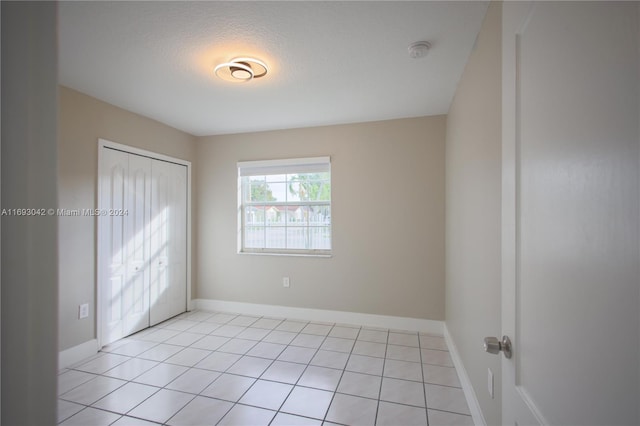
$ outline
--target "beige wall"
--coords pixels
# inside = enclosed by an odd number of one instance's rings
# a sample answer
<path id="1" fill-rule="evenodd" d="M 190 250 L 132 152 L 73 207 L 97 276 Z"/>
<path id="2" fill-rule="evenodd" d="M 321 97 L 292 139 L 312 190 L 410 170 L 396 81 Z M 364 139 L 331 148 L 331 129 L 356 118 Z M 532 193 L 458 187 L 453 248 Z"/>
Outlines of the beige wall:
<path id="1" fill-rule="evenodd" d="M 446 277 L 446 324 L 457 347 L 478 399 L 487 424 L 501 424 L 500 357 L 482 352 L 482 341 L 485 336 L 498 335 L 501 329 L 500 245 L 501 183 L 501 3 L 493 2 L 489 8 L 475 48 L 471 55 L 459 84 L 447 118 L 446 163 Z M 487 390 L 487 367 L 493 370 L 495 382 L 495 399 L 491 399 Z"/>
<path id="2" fill-rule="evenodd" d="M 198 158 L 196 203 L 198 212 L 198 294 L 200 298 L 368 313 L 439 320 L 444 319 L 444 168 L 445 115 L 368 123 L 198 138 L 197 147 Z M 333 258 L 281 257 L 237 254 L 237 161 L 318 156 L 332 156 L 332 180 Z M 285 289 L 281 284 L 283 275 L 291 278 L 291 288 Z"/>
<path id="3" fill-rule="evenodd" d="M 195 169 L 195 137 L 167 126 L 163 124 L 108 104 L 68 88 L 60 87 L 59 92 L 58 189 L 59 208 L 67 209 L 97 208 L 97 198 L 96 191 L 98 138 L 100 138 L 194 162 Z M 59 338 L 60 350 L 64 350 L 95 338 L 96 248 L 96 220 L 91 217 L 60 217 L 58 221 L 59 229 L 59 261 L 60 333 Z M 78 305 L 82 303 L 90 303 L 90 319 L 77 320 Z"/>

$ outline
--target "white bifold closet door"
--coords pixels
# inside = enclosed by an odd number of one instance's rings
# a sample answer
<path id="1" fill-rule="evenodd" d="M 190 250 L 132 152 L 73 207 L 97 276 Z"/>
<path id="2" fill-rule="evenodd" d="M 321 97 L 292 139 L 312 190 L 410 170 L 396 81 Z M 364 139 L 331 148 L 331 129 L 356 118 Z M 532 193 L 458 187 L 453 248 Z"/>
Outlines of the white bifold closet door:
<path id="1" fill-rule="evenodd" d="M 105 277 L 100 281 L 102 338 L 101 343 L 105 345 L 186 311 L 187 225 L 187 171 L 185 166 L 104 147 L 102 151 L 100 185 L 100 209 L 109 213 L 101 218 L 101 261 Z"/>

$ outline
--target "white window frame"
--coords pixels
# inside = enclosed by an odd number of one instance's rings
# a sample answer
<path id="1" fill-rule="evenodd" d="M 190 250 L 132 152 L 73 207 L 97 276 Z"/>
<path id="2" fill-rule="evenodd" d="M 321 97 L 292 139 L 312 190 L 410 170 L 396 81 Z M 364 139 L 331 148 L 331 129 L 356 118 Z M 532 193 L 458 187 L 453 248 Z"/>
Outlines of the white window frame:
<path id="1" fill-rule="evenodd" d="M 330 249 L 291 249 L 269 248 L 245 248 L 245 205 L 243 195 L 242 177 L 251 176 L 276 175 L 298 173 L 328 172 L 331 180 L 331 164 L 329 156 L 321 157 L 298 158 L 271 160 L 249 161 L 241 161 L 237 163 L 238 175 L 237 199 L 238 203 L 237 210 L 238 214 L 237 253 L 242 254 L 275 255 L 331 257 L 333 245 L 332 224 L 333 217 L 329 225 L 330 239 Z M 331 196 L 329 201 L 307 201 L 273 202 L 267 204 L 272 205 L 278 205 L 282 206 L 291 205 L 328 205 L 331 210 Z"/>

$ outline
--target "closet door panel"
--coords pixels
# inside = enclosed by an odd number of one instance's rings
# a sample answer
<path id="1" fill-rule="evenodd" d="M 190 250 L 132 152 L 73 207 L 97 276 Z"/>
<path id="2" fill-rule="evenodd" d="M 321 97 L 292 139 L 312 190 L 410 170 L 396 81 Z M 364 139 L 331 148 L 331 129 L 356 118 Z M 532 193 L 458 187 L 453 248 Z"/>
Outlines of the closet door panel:
<path id="1" fill-rule="evenodd" d="M 152 166 L 151 212 L 151 249 L 150 268 L 151 272 L 150 287 L 150 324 L 153 325 L 186 311 L 186 240 L 187 223 L 186 219 L 187 205 L 187 172 L 185 166 L 162 161 L 153 161 Z"/>
<path id="2" fill-rule="evenodd" d="M 114 341 L 124 336 L 123 307 L 123 294 L 127 280 L 127 255 L 122 248 L 127 240 L 125 216 L 106 216 L 101 218 L 101 222 L 104 226 L 103 238 L 101 242 L 106 258 L 101 259 L 105 276 L 102 280 L 101 295 L 102 300 L 108 302 L 103 305 L 102 330 L 102 340 L 106 344 Z M 104 209 L 124 209 L 127 204 L 128 182 L 128 154 L 106 148 L 103 153 L 100 181 L 101 189 L 100 207 Z"/>
<path id="3" fill-rule="evenodd" d="M 152 160 L 146 157 L 129 154 L 129 168 L 128 191 L 125 219 L 127 240 L 123 248 L 126 253 L 128 262 L 128 279 L 124 289 L 123 300 L 124 331 L 125 335 L 130 335 L 149 326 L 149 282 L 150 276 L 149 263 L 150 243 L 149 239 L 150 233 L 149 225 L 150 221 L 151 179 L 151 166 Z"/>

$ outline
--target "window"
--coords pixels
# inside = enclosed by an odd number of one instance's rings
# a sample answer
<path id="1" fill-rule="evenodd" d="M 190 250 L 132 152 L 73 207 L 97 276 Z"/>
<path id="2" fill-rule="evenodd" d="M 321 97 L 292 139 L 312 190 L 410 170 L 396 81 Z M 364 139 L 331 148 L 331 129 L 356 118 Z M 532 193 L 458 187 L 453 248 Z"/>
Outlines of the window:
<path id="1" fill-rule="evenodd" d="M 239 188 L 239 251 L 249 253 L 318 254 L 316 255 L 331 254 L 331 174 L 329 157 L 279 160 L 238 162 Z"/>

